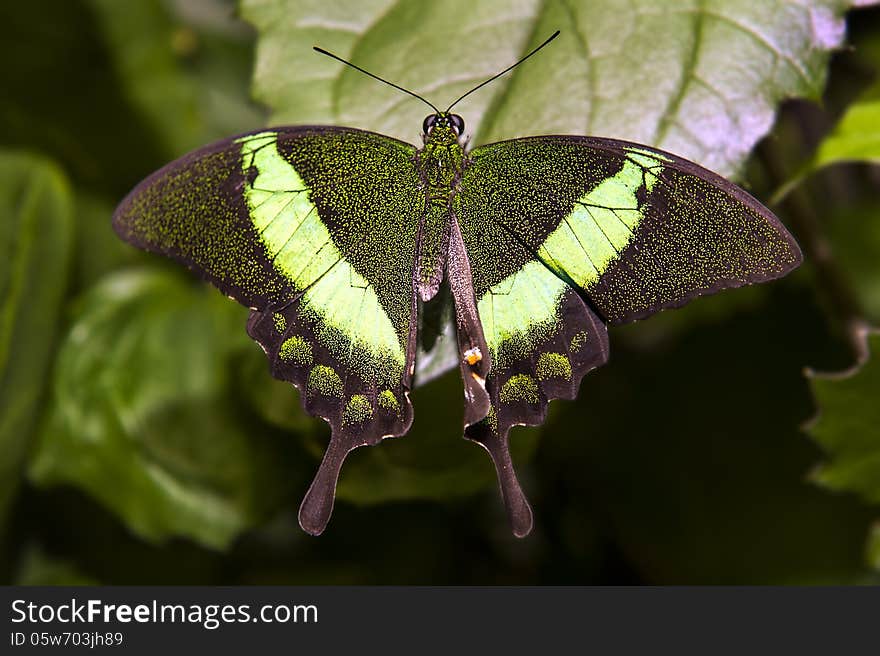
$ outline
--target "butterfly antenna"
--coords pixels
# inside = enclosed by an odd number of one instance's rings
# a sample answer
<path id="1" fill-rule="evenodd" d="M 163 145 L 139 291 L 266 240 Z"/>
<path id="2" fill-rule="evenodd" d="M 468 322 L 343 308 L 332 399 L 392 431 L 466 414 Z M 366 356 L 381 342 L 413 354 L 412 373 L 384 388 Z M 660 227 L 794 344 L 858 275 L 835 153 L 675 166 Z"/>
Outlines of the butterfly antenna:
<path id="1" fill-rule="evenodd" d="M 475 87 L 471 89 L 454 101 L 446 110 L 447 113 L 457 104 L 466 97 L 486 85 L 508 72 L 529 58 L 547 45 L 552 41 L 561 33 L 558 29 L 552 35 L 526 55 L 516 62 L 507 68 L 491 77 Z"/>
<path id="2" fill-rule="evenodd" d="M 320 47 L 314 46 L 313 49 L 319 53 L 328 56 L 353 68 L 370 77 L 420 100 L 432 108 L 436 113 L 440 113 L 439 109 L 423 97 L 409 90 L 380 77 Z"/>

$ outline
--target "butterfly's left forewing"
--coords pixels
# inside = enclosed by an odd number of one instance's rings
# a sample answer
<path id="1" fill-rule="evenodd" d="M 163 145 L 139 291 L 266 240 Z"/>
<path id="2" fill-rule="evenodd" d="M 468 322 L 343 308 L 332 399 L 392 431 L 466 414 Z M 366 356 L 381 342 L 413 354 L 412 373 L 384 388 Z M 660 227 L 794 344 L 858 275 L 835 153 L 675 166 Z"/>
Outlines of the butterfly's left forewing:
<path id="1" fill-rule="evenodd" d="M 778 220 L 755 200 L 724 179 L 692 163 L 645 146 L 606 139 L 560 136 L 527 138 L 487 145 L 472 152 L 452 205 L 472 267 L 475 301 L 493 366 L 485 382 L 491 405 L 487 417 L 466 427 L 466 436 L 486 446 L 494 460 L 515 531 L 521 535 L 531 527 L 531 516 L 515 478 L 508 453 L 507 434 L 512 425 L 542 423 L 549 399 L 574 397 L 584 374 L 607 361 L 608 349 L 606 323 L 624 323 L 668 307 L 676 307 L 701 294 L 779 277 L 801 262 L 797 245 Z"/>
<path id="2" fill-rule="evenodd" d="M 409 394 L 415 348 L 416 306 L 414 279 L 416 230 L 424 207 L 411 146 L 383 136 L 351 129 L 298 127 L 253 133 L 209 146 L 162 169 L 139 185 L 120 206 L 113 218 L 116 232 L 137 246 L 173 256 L 252 309 L 247 331 L 266 351 L 273 375 L 299 387 L 306 410 L 329 421 L 333 435 L 318 473 L 300 509 L 300 522 L 307 531 L 320 534 L 330 517 L 338 472 L 347 453 L 353 448 L 405 433 L 413 420 Z"/>

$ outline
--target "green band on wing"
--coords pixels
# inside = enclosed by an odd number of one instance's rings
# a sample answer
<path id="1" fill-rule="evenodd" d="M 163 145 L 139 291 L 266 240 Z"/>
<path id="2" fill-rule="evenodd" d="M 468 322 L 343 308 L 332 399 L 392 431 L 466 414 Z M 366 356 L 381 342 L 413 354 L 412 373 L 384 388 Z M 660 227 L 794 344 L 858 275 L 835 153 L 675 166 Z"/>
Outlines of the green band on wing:
<path id="1" fill-rule="evenodd" d="M 663 165 L 661 163 L 671 163 L 673 160 L 669 157 L 661 153 L 644 148 L 640 148 L 635 146 L 628 146 L 623 149 L 628 153 L 629 158 L 637 162 L 646 168 L 652 168 Z"/>
<path id="2" fill-rule="evenodd" d="M 277 136 L 273 131 L 241 138 L 242 166 L 248 180 L 243 192 L 249 207 L 251 219 L 274 266 L 304 293 L 302 301 L 305 312 L 314 312 L 324 322 L 344 335 L 359 348 L 370 353 L 381 363 L 402 367 L 405 359 L 404 348 L 394 327 L 372 287 L 344 258 L 333 242 L 330 233 L 319 217 L 317 209 L 310 199 L 309 189 L 293 166 L 280 155 L 275 144 Z M 324 344 L 333 351 L 335 344 Z"/>
<path id="3" fill-rule="evenodd" d="M 268 132 L 244 138 L 241 142 L 242 152 L 242 165 L 246 176 L 257 174 L 243 189 L 252 221 L 275 267 L 296 285 L 299 290 L 306 290 L 341 259 L 341 255 L 332 242 L 330 233 L 321 221 L 314 205 L 310 200 L 307 187 L 295 169 L 279 154 L 275 145 L 276 133 Z"/>
<path id="4" fill-rule="evenodd" d="M 518 271 L 491 288 L 478 302 L 478 309 L 487 344 L 494 356 L 503 342 L 516 338 L 526 339 L 529 333 L 549 322 L 556 322 L 558 302 L 567 285 L 539 262 L 531 261 Z"/>
<path id="5" fill-rule="evenodd" d="M 601 182 L 577 201 L 573 210 L 548 237 L 538 250 L 539 257 L 555 271 L 568 277 L 582 289 L 594 283 L 629 243 L 643 217 L 638 191 L 643 187 L 648 194 L 657 182 L 661 160 L 645 151 L 630 150 L 619 172 Z"/>

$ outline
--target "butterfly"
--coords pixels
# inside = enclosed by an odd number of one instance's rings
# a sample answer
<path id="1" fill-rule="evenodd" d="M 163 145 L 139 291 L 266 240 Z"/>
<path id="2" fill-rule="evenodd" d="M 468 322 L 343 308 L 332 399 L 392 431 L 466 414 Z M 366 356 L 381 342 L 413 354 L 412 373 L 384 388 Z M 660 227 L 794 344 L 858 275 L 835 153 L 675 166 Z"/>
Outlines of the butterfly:
<path id="1" fill-rule="evenodd" d="M 532 511 L 515 474 L 507 443 L 511 426 L 542 424 L 550 399 L 574 399 L 583 376 L 609 359 L 608 327 L 627 323 L 719 290 L 781 278 L 803 259 L 795 240 L 769 210 L 740 188 L 699 165 L 652 147 L 614 139 L 563 135 L 518 138 L 466 149 L 463 118 L 342 59 L 316 49 L 429 104 L 433 111 L 424 121 L 421 148 L 387 136 L 348 127 L 296 126 L 262 129 L 208 145 L 163 167 L 136 186 L 114 211 L 113 225 L 119 236 L 137 247 L 175 258 L 251 310 L 246 331 L 266 351 L 272 375 L 297 387 L 306 411 L 329 422 L 332 437 L 299 511 L 300 526 L 310 534 L 321 534 L 329 521 L 342 462 L 353 449 L 407 433 L 414 418 L 410 395 L 424 310 L 445 294 L 452 301 L 457 358 L 464 386 L 464 434 L 491 455 L 514 535 L 527 536 L 533 525 Z M 557 36 L 557 32 L 521 60 L 467 93 L 464 97 L 524 61 Z"/>

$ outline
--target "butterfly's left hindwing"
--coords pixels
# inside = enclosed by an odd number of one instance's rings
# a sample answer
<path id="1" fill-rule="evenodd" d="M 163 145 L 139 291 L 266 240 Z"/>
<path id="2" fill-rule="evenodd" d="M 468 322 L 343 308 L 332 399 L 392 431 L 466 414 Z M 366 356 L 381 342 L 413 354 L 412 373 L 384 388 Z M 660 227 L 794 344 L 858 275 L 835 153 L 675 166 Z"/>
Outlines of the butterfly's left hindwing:
<path id="1" fill-rule="evenodd" d="M 377 134 L 348 129 L 298 127 L 253 133 L 215 144 L 174 162 L 144 181 L 123 201 L 114 216 L 114 227 L 122 237 L 138 246 L 178 258 L 226 293 L 252 308 L 247 332 L 265 348 L 273 376 L 297 385 L 307 412 L 328 420 L 333 433 L 324 460 L 300 510 L 300 522 L 307 531 L 320 534 L 329 519 L 339 468 L 350 449 L 407 432 L 413 418 L 409 394 L 415 348 L 416 304 L 414 281 L 416 231 L 424 208 L 411 146 Z"/>

